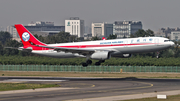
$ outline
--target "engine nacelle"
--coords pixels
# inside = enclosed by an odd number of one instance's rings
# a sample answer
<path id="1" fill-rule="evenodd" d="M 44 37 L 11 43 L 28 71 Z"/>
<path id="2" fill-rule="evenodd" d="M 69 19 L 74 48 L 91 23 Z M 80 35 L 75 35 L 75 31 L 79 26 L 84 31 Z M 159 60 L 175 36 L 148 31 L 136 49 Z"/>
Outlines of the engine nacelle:
<path id="1" fill-rule="evenodd" d="M 95 59 L 100 60 L 110 59 L 111 55 L 110 52 L 106 51 L 98 51 L 94 53 L 90 56 L 91 59 Z"/>
<path id="2" fill-rule="evenodd" d="M 114 54 L 111 56 L 121 58 L 128 58 L 132 56 L 132 54 L 122 54 L 120 55 Z"/>
<path id="3" fill-rule="evenodd" d="M 131 54 L 123 54 L 124 59 L 125 58 L 128 58 L 132 56 Z"/>

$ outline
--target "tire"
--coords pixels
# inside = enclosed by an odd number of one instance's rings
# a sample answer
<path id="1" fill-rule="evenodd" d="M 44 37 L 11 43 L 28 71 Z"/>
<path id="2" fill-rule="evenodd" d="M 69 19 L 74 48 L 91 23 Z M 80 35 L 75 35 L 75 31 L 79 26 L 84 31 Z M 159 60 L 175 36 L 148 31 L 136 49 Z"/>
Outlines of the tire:
<path id="1" fill-rule="evenodd" d="M 102 63 L 99 62 L 96 62 L 95 65 L 98 66 Z"/>
<path id="2" fill-rule="evenodd" d="M 88 64 L 92 64 L 92 61 L 91 60 L 87 60 L 86 63 Z"/>
<path id="3" fill-rule="evenodd" d="M 104 60 L 100 60 L 101 61 L 98 61 L 102 63 L 106 61 Z"/>
<path id="4" fill-rule="evenodd" d="M 87 67 L 89 65 L 86 63 L 82 63 L 83 68 L 84 67 Z"/>

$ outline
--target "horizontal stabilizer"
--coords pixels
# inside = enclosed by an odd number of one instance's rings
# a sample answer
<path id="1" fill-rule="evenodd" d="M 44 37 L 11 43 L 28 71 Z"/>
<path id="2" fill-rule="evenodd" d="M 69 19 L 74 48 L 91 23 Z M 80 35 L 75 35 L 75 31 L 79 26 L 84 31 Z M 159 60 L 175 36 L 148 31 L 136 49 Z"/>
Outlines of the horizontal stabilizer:
<path id="1" fill-rule="evenodd" d="M 25 49 L 26 48 L 20 47 L 4 47 L 7 48 L 12 49 L 16 49 L 27 52 L 31 52 L 32 51 L 32 47 L 29 47 Z"/>

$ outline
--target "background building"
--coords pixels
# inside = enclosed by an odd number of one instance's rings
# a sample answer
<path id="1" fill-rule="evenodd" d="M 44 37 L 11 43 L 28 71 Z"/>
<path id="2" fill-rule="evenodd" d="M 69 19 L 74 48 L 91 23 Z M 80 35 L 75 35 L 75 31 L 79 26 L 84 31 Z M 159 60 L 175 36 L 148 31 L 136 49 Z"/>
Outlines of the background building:
<path id="1" fill-rule="evenodd" d="M 176 27 L 178 28 L 171 28 L 168 27 L 164 28 L 160 28 L 156 34 L 156 36 L 160 35 L 165 37 L 169 37 L 170 38 L 172 34 L 171 32 L 176 32 L 180 31 L 180 28 Z"/>
<path id="2" fill-rule="evenodd" d="M 104 37 L 106 37 L 106 38 L 111 34 L 113 34 L 113 24 L 111 24 L 105 23 L 104 26 L 105 27 L 104 30 L 105 28 L 104 33 Z"/>
<path id="3" fill-rule="evenodd" d="M 85 28 L 84 33 L 87 34 L 91 34 L 91 27 L 87 26 L 85 26 Z"/>
<path id="4" fill-rule="evenodd" d="M 29 25 L 24 27 L 27 28 L 33 35 L 37 34 L 39 37 L 40 35 L 44 37 L 45 36 L 56 34 L 62 31 L 65 31 L 65 26 L 54 26 L 54 22 L 49 22 L 37 21 L 36 23 L 30 22 L 32 23 L 28 24 Z M 19 36 L 17 32 L 15 27 L 13 26 L 8 26 L 6 30 L 6 31 L 10 33 L 12 38 L 19 38 Z"/>
<path id="5" fill-rule="evenodd" d="M 92 37 L 91 31 L 91 27 L 87 26 L 85 26 L 85 30 L 84 37 L 85 40 L 90 40 Z"/>
<path id="6" fill-rule="evenodd" d="M 171 40 L 180 41 L 180 31 L 172 31 L 171 34 L 170 40 L 171 38 Z"/>
<path id="7" fill-rule="evenodd" d="M 96 37 L 94 36 L 101 37 L 107 37 L 111 34 L 113 34 L 113 24 L 103 23 L 92 23 L 92 37 Z"/>
<path id="8" fill-rule="evenodd" d="M 4 29 L 1 25 L 0 30 L 0 31 L 4 31 Z"/>
<path id="9" fill-rule="evenodd" d="M 25 26 L 33 35 L 37 34 L 39 37 L 40 35 L 44 37 L 45 36 L 56 34 L 60 32 L 65 31 L 65 26 L 54 26 L 54 22 L 49 22 L 38 21 L 35 23 L 31 22 L 31 23 L 27 25 L 29 26 Z"/>
<path id="10" fill-rule="evenodd" d="M 12 38 L 19 38 L 19 36 L 15 27 L 13 26 L 7 26 L 6 31 L 9 32 Z"/>
<path id="11" fill-rule="evenodd" d="M 133 34 L 140 29 L 142 29 L 142 25 L 141 21 L 115 21 L 113 25 L 113 34 L 115 35 L 116 33 L 117 37 L 117 38 L 130 37 L 131 34 Z"/>
<path id="12" fill-rule="evenodd" d="M 84 20 L 80 20 L 79 17 L 72 17 L 68 20 L 65 20 L 65 32 L 69 32 L 72 36 L 73 35 L 80 37 L 84 37 Z"/>
<path id="13" fill-rule="evenodd" d="M 86 34 L 85 32 L 84 37 L 85 40 L 90 40 L 92 38 L 92 34 Z"/>

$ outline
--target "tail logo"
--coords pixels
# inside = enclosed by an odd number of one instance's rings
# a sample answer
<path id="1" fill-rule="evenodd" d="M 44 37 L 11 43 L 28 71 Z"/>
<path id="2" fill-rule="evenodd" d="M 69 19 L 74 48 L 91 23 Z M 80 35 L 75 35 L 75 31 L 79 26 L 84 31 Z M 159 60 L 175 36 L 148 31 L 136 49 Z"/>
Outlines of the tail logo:
<path id="1" fill-rule="evenodd" d="M 22 37 L 23 41 L 26 41 L 24 42 L 29 41 L 30 37 L 29 33 L 25 32 L 22 34 Z"/>

